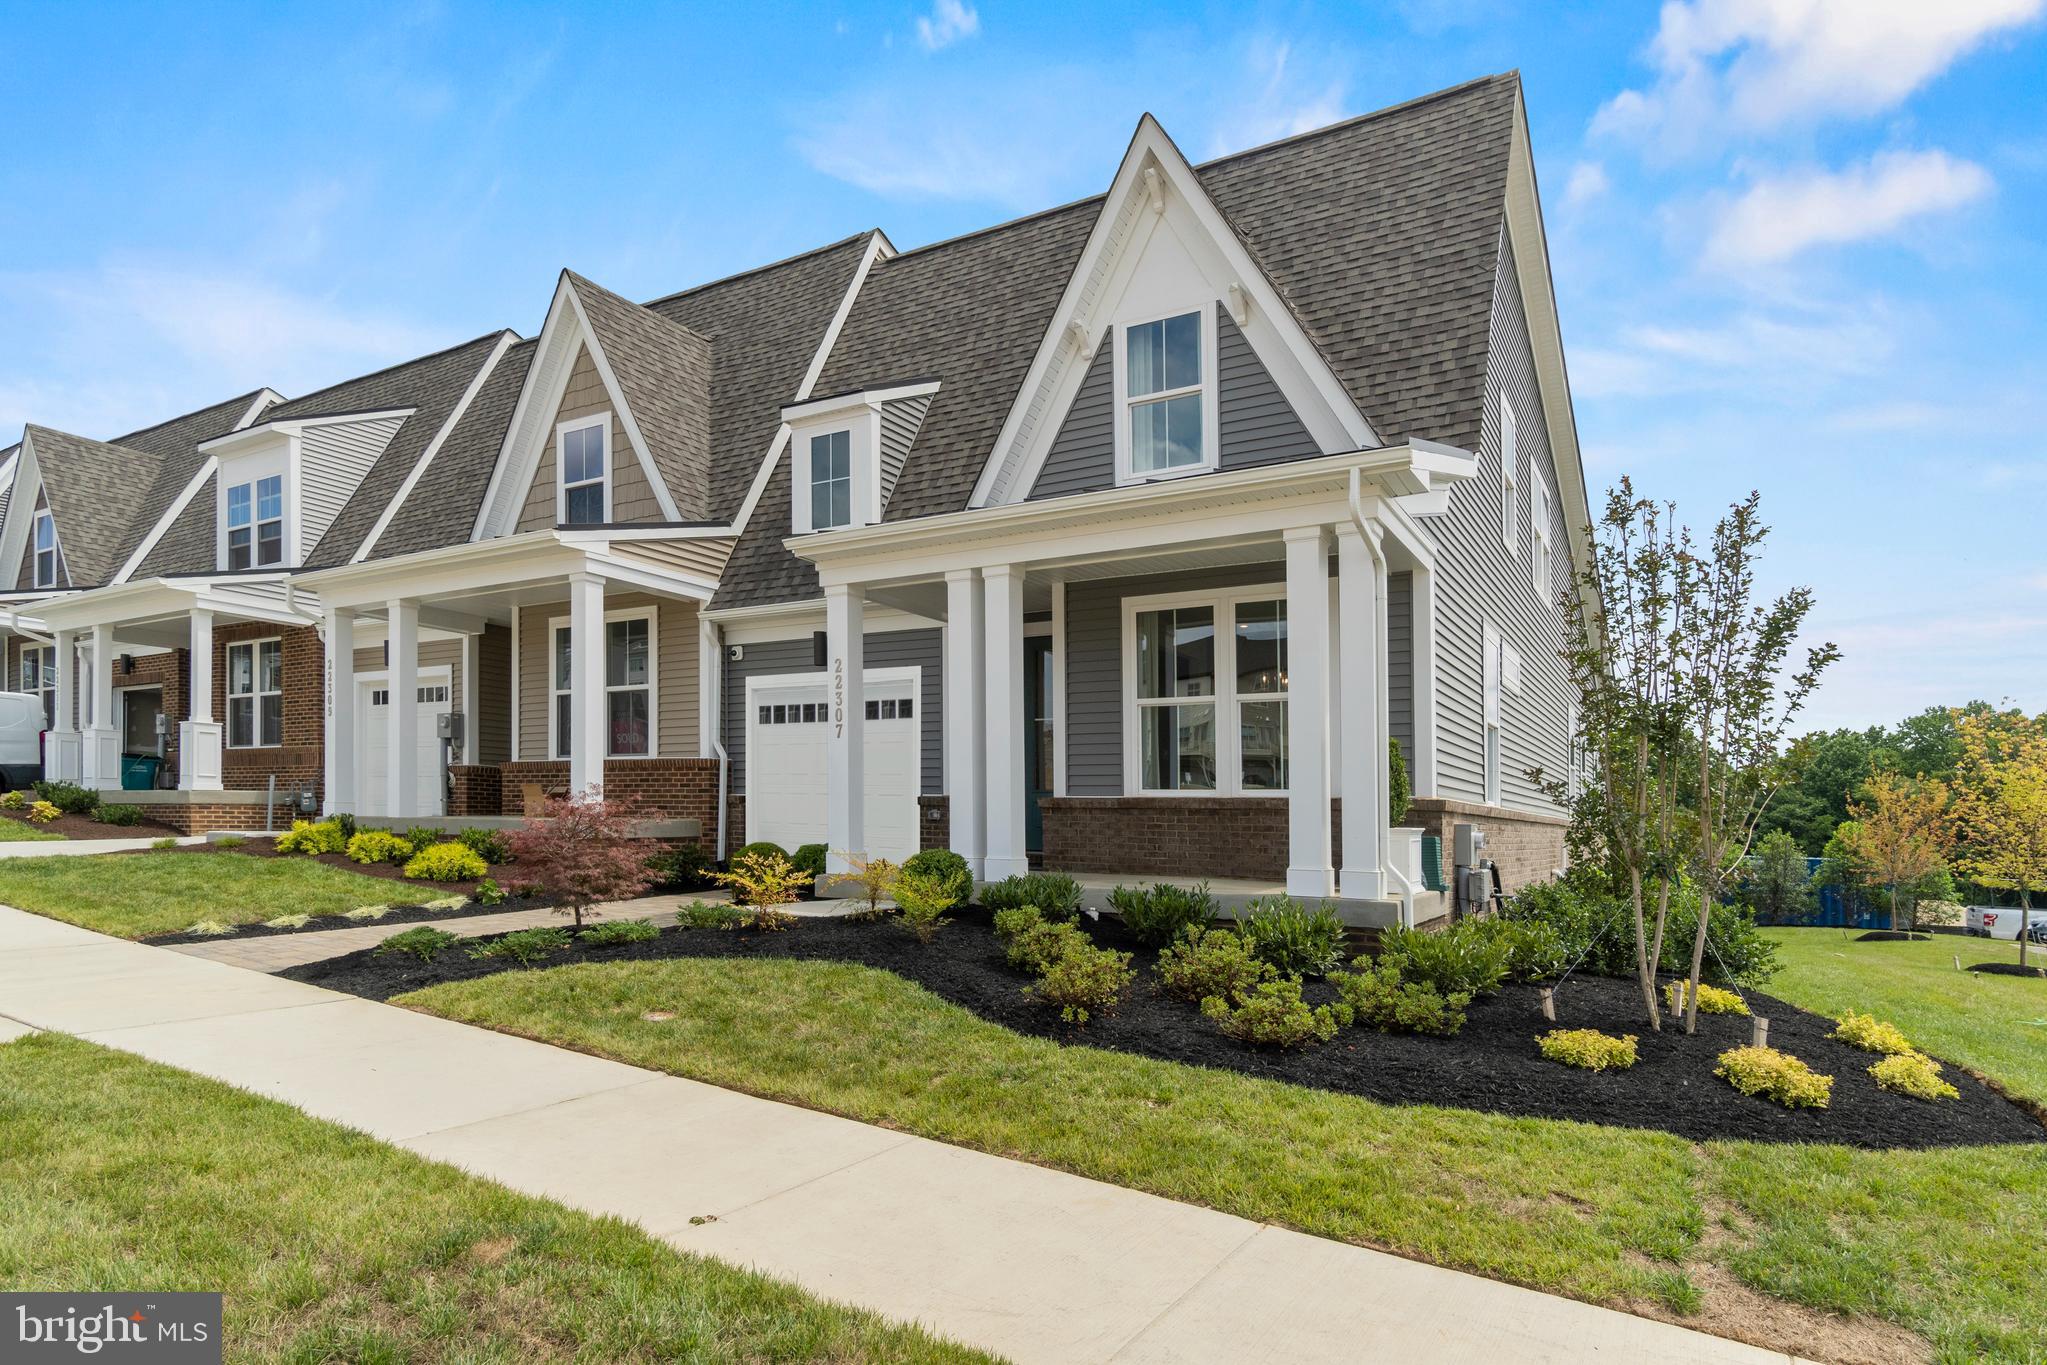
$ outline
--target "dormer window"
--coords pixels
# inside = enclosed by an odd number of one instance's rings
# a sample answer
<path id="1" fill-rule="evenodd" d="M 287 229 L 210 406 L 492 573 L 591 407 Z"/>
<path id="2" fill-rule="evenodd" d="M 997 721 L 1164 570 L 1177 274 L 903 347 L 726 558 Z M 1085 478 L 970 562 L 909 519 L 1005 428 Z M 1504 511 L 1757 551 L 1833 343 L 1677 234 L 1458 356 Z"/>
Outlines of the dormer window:
<path id="1" fill-rule="evenodd" d="M 53 515 L 46 509 L 37 511 L 34 521 L 34 587 L 39 588 L 54 588 L 58 586 L 58 565 L 59 557 Z"/>
<path id="2" fill-rule="evenodd" d="M 558 519 L 561 525 L 602 525 L 610 520 L 607 441 L 610 423 L 609 413 L 561 424 L 557 436 L 560 464 Z"/>
<path id="3" fill-rule="evenodd" d="M 227 568 L 231 571 L 282 564 L 284 558 L 283 477 L 274 475 L 231 486 L 227 489 Z"/>
<path id="4" fill-rule="evenodd" d="M 1215 468 L 1215 394 L 1210 372 L 1215 323 L 1211 305 L 1196 310 L 1118 326 L 1117 383 L 1121 420 L 1117 434 L 1119 481 L 1127 484 Z"/>
<path id="5" fill-rule="evenodd" d="M 825 530 L 851 525 L 852 516 L 851 431 L 841 430 L 810 437 L 810 501 L 812 530 Z"/>

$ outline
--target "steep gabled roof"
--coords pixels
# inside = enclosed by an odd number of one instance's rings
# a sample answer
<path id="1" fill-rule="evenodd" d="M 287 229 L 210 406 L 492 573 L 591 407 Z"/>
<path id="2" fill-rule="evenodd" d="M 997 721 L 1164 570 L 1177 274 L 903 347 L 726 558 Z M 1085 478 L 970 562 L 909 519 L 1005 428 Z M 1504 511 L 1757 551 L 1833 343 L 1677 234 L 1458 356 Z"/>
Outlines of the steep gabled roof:
<path id="1" fill-rule="evenodd" d="M 537 346 L 536 340 L 516 342 L 498 362 L 429 465 L 396 510 L 371 552 L 373 557 L 389 557 L 461 543 L 467 539 L 476 520 L 509 424 Z"/>
<path id="2" fill-rule="evenodd" d="M 663 315 L 636 304 L 570 270 L 565 274 L 640 436 L 682 520 L 706 518 L 709 505 L 711 344 L 707 339 Z"/>
<path id="3" fill-rule="evenodd" d="M 31 424 L 26 429 L 26 442 L 33 451 L 43 494 L 57 524 L 69 587 L 94 587 L 110 582 L 124 560 L 128 530 L 137 523 L 161 471 L 162 458 L 147 451 L 82 437 Z"/>

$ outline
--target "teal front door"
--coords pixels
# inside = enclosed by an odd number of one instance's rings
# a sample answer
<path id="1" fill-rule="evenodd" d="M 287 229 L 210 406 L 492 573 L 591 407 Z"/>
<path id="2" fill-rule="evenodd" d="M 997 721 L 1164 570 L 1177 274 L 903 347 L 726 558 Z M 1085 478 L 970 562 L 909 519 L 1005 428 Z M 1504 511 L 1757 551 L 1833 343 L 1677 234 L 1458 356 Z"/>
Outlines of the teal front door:
<path id="1" fill-rule="evenodd" d="M 1041 799 L 1051 796 L 1056 749 L 1051 708 L 1053 689 L 1053 640 L 1048 636 L 1028 636 L 1024 641 L 1024 674 L 1026 806 L 1026 852 L 1033 854 L 1042 853 L 1044 845 Z"/>

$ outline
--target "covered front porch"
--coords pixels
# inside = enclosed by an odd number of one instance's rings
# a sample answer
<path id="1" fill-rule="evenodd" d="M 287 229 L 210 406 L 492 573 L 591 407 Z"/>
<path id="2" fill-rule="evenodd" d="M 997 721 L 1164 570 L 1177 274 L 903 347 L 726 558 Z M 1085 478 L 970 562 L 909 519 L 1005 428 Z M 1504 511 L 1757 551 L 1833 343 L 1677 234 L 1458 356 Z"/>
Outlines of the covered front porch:
<path id="1" fill-rule="evenodd" d="M 832 706 L 826 779 L 832 861 L 865 849 L 860 769 L 865 709 L 845 701 L 863 695 L 863 617 L 874 604 L 945 621 L 944 715 L 945 843 L 990 881 L 1026 871 L 1039 821 L 1044 866 L 1092 881 L 1200 878 L 1336 901 L 1351 923 L 1381 924 L 1429 917 L 1430 896 L 1421 887 L 1418 840 L 1388 827 L 1393 575 L 1403 581 L 1404 717 L 1417 791 L 1434 785 L 1434 547 L 1420 521 L 1443 507 L 1450 481 L 1470 477 L 1473 461 L 1461 451 L 1420 443 L 789 540 L 790 550 L 816 564 L 824 592 Z"/>

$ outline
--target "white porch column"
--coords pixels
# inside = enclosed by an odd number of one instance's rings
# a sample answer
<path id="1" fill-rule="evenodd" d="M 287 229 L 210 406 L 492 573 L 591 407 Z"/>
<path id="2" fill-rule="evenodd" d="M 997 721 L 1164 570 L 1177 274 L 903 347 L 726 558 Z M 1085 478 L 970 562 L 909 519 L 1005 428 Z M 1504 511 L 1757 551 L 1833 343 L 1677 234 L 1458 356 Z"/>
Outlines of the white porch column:
<path id="1" fill-rule="evenodd" d="M 1380 616 L 1382 572 L 1361 533 L 1352 525 L 1338 529 L 1340 649 L 1340 689 L 1345 701 L 1341 740 L 1342 836 L 1340 894 L 1347 898 L 1380 899 L 1385 891 L 1381 847 L 1386 818 L 1388 756 L 1385 721 L 1386 690 L 1381 682 L 1385 663 L 1384 623 Z"/>
<path id="2" fill-rule="evenodd" d="M 388 648 L 386 741 L 387 745 L 385 816 L 398 820 L 417 813 L 418 771 L 418 709 L 416 704 L 418 672 L 418 601 L 409 599 L 391 599 L 386 606 Z"/>
<path id="3" fill-rule="evenodd" d="M 572 799 L 603 798 L 604 762 L 608 747 L 605 724 L 604 582 L 593 576 L 579 573 L 570 575 L 570 765 L 569 792 Z"/>
<path id="4" fill-rule="evenodd" d="M 84 760 L 84 785 L 97 788 L 118 788 L 120 780 L 119 766 L 120 756 L 119 735 L 114 727 L 113 678 L 112 673 L 115 648 L 112 625 L 102 624 L 92 627 L 92 659 L 87 678 L 90 693 L 90 722 L 83 734 Z"/>
<path id="5" fill-rule="evenodd" d="M 54 726 L 47 738 L 45 761 L 48 776 L 54 780 L 78 781 L 82 775 L 82 748 L 77 726 L 77 692 L 78 680 L 76 632 L 59 630 L 55 634 L 54 656 L 56 673 L 56 712 Z"/>
<path id="6" fill-rule="evenodd" d="M 984 569 L 984 678 L 986 749 L 985 816 L 986 840 L 983 876 L 992 881 L 1028 872 L 1026 848 L 1026 789 L 1023 687 L 1023 569 L 1012 564 Z"/>
<path id="7" fill-rule="evenodd" d="M 946 573 L 948 607 L 944 669 L 944 720 L 945 768 L 949 813 L 948 847 L 965 859 L 973 877 L 982 877 L 985 860 L 983 747 L 987 738 L 984 705 L 985 650 L 980 575 L 970 568 Z"/>
<path id="8" fill-rule="evenodd" d="M 189 613 L 189 640 L 187 718 L 179 724 L 179 786 L 186 790 L 222 790 L 222 730 L 211 709 L 214 675 L 213 615 L 209 610 L 194 610 Z"/>
<path id="9" fill-rule="evenodd" d="M 325 614 L 325 651 L 324 814 L 353 813 L 356 805 L 355 786 L 357 762 L 354 659 L 354 610 L 330 607 Z"/>
<path id="10" fill-rule="evenodd" d="M 835 585 L 825 588 L 827 646 L 832 724 L 827 739 L 827 874 L 851 871 L 848 855 L 866 856 L 864 823 L 864 593 L 858 586 Z"/>
<path id="11" fill-rule="evenodd" d="M 1323 526 L 1291 529 L 1285 533 L 1288 637 L 1287 641 L 1289 829 L 1288 893 L 1298 897 L 1324 898 L 1334 890 L 1331 844 L 1329 722 L 1328 544 Z"/>
<path id="12" fill-rule="evenodd" d="M 1437 630 L 1433 568 L 1419 564 L 1411 570 L 1411 625 L 1413 762 L 1411 766 L 1411 789 L 1415 797 L 1437 796 L 1437 739 L 1436 664 Z"/>

